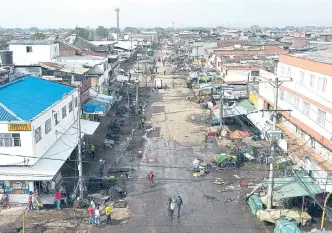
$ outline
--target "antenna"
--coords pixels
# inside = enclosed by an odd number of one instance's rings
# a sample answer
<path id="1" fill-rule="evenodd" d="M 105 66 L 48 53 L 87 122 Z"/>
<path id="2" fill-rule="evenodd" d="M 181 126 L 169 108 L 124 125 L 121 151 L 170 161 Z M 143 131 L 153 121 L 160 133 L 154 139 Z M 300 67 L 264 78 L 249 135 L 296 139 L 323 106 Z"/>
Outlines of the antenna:
<path id="1" fill-rule="evenodd" d="M 118 8 L 116 8 L 115 11 L 117 15 L 117 41 L 119 41 L 120 32 L 119 21 L 119 15 L 120 9 Z"/>

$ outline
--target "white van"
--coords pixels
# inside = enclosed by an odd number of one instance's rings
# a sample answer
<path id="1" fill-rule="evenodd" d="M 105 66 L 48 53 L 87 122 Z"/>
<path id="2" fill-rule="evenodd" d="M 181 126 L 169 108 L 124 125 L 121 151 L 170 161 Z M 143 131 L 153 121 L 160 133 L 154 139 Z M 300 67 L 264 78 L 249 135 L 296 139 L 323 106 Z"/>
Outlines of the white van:
<path id="1" fill-rule="evenodd" d="M 163 88 L 162 81 L 161 79 L 155 79 L 154 81 L 154 85 L 156 89 L 162 89 Z"/>

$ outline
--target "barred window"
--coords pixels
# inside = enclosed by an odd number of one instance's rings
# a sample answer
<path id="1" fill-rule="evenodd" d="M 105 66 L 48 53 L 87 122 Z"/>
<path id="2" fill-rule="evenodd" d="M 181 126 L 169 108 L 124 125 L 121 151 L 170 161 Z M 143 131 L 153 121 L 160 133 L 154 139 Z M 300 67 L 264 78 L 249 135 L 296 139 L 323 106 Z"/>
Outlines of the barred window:
<path id="1" fill-rule="evenodd" d="M 13 134 L 9 133 L 0 133 L 0 147 L 20 147 L 21 145 L 20 134 L 18 133 Z"/>

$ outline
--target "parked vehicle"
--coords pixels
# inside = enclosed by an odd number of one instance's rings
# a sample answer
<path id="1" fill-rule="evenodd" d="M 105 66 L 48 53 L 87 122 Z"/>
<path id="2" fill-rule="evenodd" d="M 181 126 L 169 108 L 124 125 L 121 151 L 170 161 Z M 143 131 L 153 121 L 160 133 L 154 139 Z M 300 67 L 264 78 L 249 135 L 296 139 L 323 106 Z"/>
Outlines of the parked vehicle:
<path id="1" fill-rule="evenodd" d="M 154 80 L 155 88 L 158 89 L 162 89 L 163 87 L 163 83 L 161 79 L 156 79 Z"/>

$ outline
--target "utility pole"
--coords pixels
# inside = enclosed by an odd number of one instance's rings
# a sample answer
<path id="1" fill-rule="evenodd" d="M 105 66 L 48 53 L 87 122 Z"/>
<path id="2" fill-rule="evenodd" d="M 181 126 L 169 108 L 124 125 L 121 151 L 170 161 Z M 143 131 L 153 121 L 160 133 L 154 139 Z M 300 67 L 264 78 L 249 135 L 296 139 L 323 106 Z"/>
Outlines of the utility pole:
<path id="1" fill-rule="evenodd" d="M 267 209 L 272 209 L 273 197 L 273 192 L 274 172 L 274 166 L 273 161 L 271 161 L 269 167 L 269 175 L 268 192 L 268 196 Z M 278 97 L 279 81 L 277 76 L 275 79 L 275 90 L 274 111 L 275 109 L 274 113 L 272 130 L 275 131 L 276 129 L 277 116 L 278 104 Z M 271 157 L 274 158 L 275 156 L 275 143 L 276 142 L 272 141 L 271 148 Z"/>
<path id="2" fill-rule="evenodd" d="M 281 134 L 277 132 L 276 126 L 277 122 L 278 106 L 278 98 L 279 88 L 283 83 L 284 82 L 289 82 L 293 79 L 280 81 L 278 77 L 276 77 L 274 81 L 274 95 L 275 97 L 274 102 L 273 119 L 272 132 L 270 132 L 269 136 L 269 140 L 271 144 L 271 153 L 272 161 L 270 161 L 269 170 L 269 179 L 267 195 L 268 196 L 267 209 L 272 209 L 273 197 L 274 173 L 274 166 L 273 161 L 275 157 L 276 147 L 275 143 L 276 144 L 279 139 L 280 135 Z"/>
<path id="3" fill-rule="evenodd" d="M 78 95 L 77 99 L 78 113 L 77 121 L 78 135 L 78 161 L 79 179 L 79 197 L 81 201 L 82 201 L 84 197 L 83 186 L 83 167 L 82 160 L 81 135 L 81 124 L 80 120 L 81 116 L 81 112 L 80 93 L 80 86 L 78 86 Z"/>
<path id="4" fill-rule="evenodd" d="M 135 111 L 137 115 L 138 113 L 138 105 L 139 107 L 138 98 L 138 92 L 139 82 L 138 78 L 135 82 L 136 86 L 136 100 Z"/>
<path id="5" fill-rule="evenodd" d="M 130 102 L 129 87 L 129 81 L 127 84 L 127 93 L 128 103 L 129 115 L 128 120 L 129 118 L 129 125 L 131 125 L 131 113 L 130 108 L 131 110 L 130 106 Z"/>
<path id="6" fill-rule="evenodd" d="M 223 108 L 223 104 L 224 90 L 222 87 L 220 90 L 220 121 L 219 119 L 220 123 L 219 121 L 220 125 L 220 132 L 222 132 L 223 126 L 223 118 L 224 114 L 222 113 L 224 113 Z"/>

